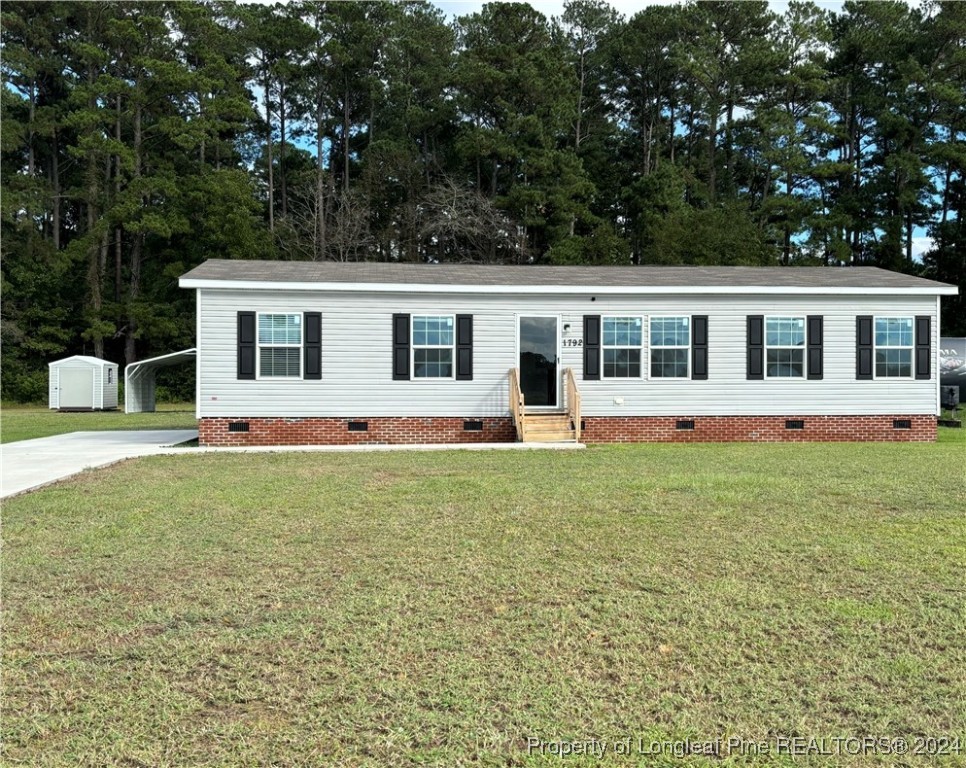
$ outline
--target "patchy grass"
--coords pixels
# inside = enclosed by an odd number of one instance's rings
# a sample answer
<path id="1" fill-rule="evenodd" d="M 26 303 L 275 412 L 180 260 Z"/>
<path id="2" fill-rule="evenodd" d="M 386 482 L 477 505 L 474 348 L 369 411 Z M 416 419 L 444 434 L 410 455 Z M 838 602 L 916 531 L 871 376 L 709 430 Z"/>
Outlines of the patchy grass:
<path id="1" fill-rule="evenodd" d="M 85 412 L 57 412 L 42 406 L 24 406 L 4 403 L 0 412 L 0 442 L 5 443 L 78 431 L 156 429 L 192 429 L 197 427 L 194 405 L 190 403 L 170 404 L 159 404 L 155 413 L 126 414 L 122 410 Z"/>
<path id="2" fill-rule="evenodd" d="M 966 430 L 961 427 L 957 428 L 939 427 L 937 431 L 937 442 L 942 443 L 948 443 L 957 444 L 966 447 Z"/>
<path id="3" fill-rule="evenodd" d="M 298 454 L 217 454 L 155 457 L 126 463 L 6 502 L 3 559 L 5 605 L 5 763 L 33 765 L 607 766 L 893 765 L 895 754 L 781 756 L 773 751 L 777 737 L 966 737 L 966 496 L 962 431 L 950 430 L 939 444 L 608 446 L 579 452 Z M 717 757 L 636 754 L 639 743 L 685 739 L 762 739 L 771 753 Z M 527 754 L 528 736 L 548 740 L 606 740 L 604 759 Z M 909 765 L 963 765 L 963 754 L 906 758 Z M 632 757 L 617 755 L 613 743 L 630 737 Z"/>

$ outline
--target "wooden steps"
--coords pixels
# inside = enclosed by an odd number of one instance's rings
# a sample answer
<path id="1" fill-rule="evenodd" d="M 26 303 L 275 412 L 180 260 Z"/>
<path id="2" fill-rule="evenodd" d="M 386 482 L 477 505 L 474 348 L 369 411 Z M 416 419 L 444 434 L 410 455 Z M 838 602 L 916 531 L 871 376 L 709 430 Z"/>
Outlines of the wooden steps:
<path id="1" fill-rule="evenodd" d="M 566 397 L 565 402 L 566 408 L 528 412 L 526 407 L 525 398 L 520 388 L 520 376 L 518 368 L 511 368 L 508 373 L 509 401 L 511 416 L 519 441 L 530 443 L 579 443 L 582 425 L 580 404 L 581 397 L 572 368 L 564 369 L 563 375 Z"/>
<path id="2" fill-rule="evenodd" d="M 577 442 L 569 415 L 561 412 L 532 413 L 524 415 L 526 442 Z"/>

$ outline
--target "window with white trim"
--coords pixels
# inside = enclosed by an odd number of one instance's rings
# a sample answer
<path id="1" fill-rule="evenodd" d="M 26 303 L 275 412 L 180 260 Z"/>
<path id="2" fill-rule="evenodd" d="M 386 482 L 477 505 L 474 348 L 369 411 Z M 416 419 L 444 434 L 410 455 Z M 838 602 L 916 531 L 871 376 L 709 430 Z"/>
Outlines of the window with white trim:
<path id="1" fill-rule="evenodd" d="M 650 364 L 650 378 L 688 378 L 691 342 L 690 317 L 683 316 L 652 317 L 649 324 Z"/>
<path id="2" fill-rule="evenodd" d="M 455 340 L 455 316 L 423 316 L 413 315 L 412 320 L 412 347 L 413 363 L 412 367 L 414 378 L 453 378 L 453 367 Z"/>
<path id="3" fill-rule="evenodd" d="M 914 339 L 914 321 L 912 317 L 894 317 L 882 318 L 876 317 L 875 322 L 875 356 L 875 378 L 911 378 L 913 374 L 912 366 Z"/>
<path id="4" fill-rule="evenodd" d="M 765 321 L 765 370 L 767 378 L 805 378 L 805 354 L 806 334 L 804 317 L 767 317 Z"/>
<path id="5" fill-rule="evenodd" d="M 302 314 L 258 314 L 258 374 L 260 378 L 301 378 Z"/>
<path id="6" fill-rule="evenodd" d="M 641 356 L 643 341 L 643 323 L 641 317 L 603 317 L 602 324 L 603 378 L 641 378 Z"/>

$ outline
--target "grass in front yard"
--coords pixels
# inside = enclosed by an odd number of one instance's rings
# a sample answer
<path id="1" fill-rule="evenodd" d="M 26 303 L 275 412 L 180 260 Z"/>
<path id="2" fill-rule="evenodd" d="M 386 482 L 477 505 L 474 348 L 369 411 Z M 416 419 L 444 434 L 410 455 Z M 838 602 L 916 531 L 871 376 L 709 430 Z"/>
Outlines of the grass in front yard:
<path id="1" fill-rule="evenodd" d="M 190 403 L 168 404 L 159 404 L 155 413 L 126 414 L 122 411 L 64 412 L 53 411 L 41 406 L 27 406 L 4 403 L 0 411 L 0 442 L 5 443 L 78 431 L 154 429 L 193 429 L 197 427 L 194 405 Z"/>
<path id="2" fill-rule="evenodd" d="M 130 462 L 5 503 L 5 760 L 12 765 L 565 765 L 570 766 L 893 765 L 895 755 L 675 757 L 624 757 L 607 748 L 603 759 L 527 754 L 527 740 L 645 740 L 849 736 L 956 736 L 966 740 L 966 497 L 961 436 L 936 444 L 609 446 L 575 452 L 170 455 Z M 908 759 L 911 765 L 963 765 L 964 755 Z"/>

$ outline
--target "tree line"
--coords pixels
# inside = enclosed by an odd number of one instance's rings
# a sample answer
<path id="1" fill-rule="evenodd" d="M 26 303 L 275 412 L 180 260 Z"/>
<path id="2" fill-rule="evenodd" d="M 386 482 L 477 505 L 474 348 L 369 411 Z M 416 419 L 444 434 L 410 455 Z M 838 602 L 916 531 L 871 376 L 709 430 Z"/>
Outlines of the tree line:
<path id="1" fill-rule="evenodd" d="M 125 363 L 193 344 L 194 300 L 177 289 L 177 276 L 207 258 L 588 264 L 876 265 L 966 285 L 966 242 L 962 226 L 966 187 L 966 3 L 847 2 L 839 14 L 796 0 L 779 17 L 763 2 L 706 2 L 650 7 L 626 19 L 601 0 L 570 0 L 560 18 L 549 18 L 523 3 L 494 3 L 451 21 L 429 3 L 300 1 L 272 6 L 213 2 L 7 2 L 2 5 L 2 177 L 3 397 L 44 399 L 47 361 L 82 351 Z M 966 333 L 966 303 L 944 299 L 943 332 Z M 933 247 L 918 259 L 915 245 L 926 236 Z"/>

